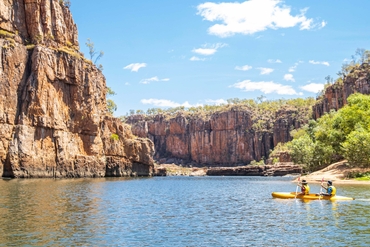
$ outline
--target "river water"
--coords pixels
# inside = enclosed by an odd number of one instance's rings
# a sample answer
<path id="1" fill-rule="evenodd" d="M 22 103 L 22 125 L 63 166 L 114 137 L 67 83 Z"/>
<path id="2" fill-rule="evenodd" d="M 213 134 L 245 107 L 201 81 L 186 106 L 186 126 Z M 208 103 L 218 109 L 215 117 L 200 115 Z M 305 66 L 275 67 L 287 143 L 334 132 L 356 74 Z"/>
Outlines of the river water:
<path id="1" fill-rule="evenodd" d="M 0 246 L 299 246 L 370 246 L 370 185 L 337 185 L 337 194 L 357 198 L 353 201 L 312 201 L 273 199 L 270 193 L 274 191 L 295 191 L 296 187 L 291 178 L 251 177 L 156 177 L 135 179 L 112 178 L 100 179 L 64 179 L 0 180 Z M 319 192 L 319 185 L 311 184 L 311 192 Z"/>

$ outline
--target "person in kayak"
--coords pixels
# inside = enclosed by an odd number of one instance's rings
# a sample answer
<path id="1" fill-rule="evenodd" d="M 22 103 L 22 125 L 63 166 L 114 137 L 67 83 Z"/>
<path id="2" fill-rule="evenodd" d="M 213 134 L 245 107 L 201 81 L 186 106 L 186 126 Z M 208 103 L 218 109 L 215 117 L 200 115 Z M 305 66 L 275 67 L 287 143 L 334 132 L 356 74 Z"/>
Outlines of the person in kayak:
<path id="1" fill-rule="evenodd" d="M 328 193 L 322 193 L 322 195 L 331 196 L 335 196 L 336 194 L 336 188 L 333 186 L 332 181 L 327 181 L 327 187 L 323 186 L 325 185 L 321 185 L 326 191 Z"/>
<path id="2" fill-rule="evenodd" d="M 310 190 L 310 188 L 307 182 L 305 181 L 307 180 L 302 180 L 302 183 L 297 185 L 301 187 L 301 194 L 304 195 L 308 195 Z"/>

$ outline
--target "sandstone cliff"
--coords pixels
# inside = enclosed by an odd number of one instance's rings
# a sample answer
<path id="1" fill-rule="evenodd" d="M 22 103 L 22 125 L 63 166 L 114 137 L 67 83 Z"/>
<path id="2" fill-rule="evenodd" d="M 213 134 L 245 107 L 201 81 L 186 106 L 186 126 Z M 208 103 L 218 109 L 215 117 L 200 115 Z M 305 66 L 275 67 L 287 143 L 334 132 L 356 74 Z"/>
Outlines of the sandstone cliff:
<path id="1" fill-rule="evenodd" d="M 354 68 L 349 74 L 345 76 L 342 83 L 336 83 L 326 88 L 322 96 L 318 100 L 313 109 L 313 118 L 316 119 L 320 118 L 323 115 L 331 110 L 337 110 L 343 107 L 347 103 L 347 99 L 351 94 L 355 93 L 370 94 L 370 66 L 368 63 L 364 63 L 359 66 Z"/>
<path id="2" fill-rule="evenodd" d="M 106 101 L 106 82 L 101 72 L 79 52 L 77 29 L 68 7 L 64 6 L 63 1 L 53 0 L 0 0 L 0 175 L 6 177 L 93 177 L 116 176 L 152 175 L 154 146 L 150 140 L 133 136 L 129 126 L 122 124 L 119 120 L 107 116 Z"/>
<path id="3" fill-rule="evenodd" d="M 155 158 L 162 163 L 173 163 L 196 166 L 207 166 L 212 167 L 223 166 L 240 166 L 248 164 L 254 160 L 258 161 L 269 156 L 270 151 L 280 142 L 288 142 L 291 138 L 289 132 L 293 129 L 301 127 L 309 118 L 302 117 L 310 114 L 307 108 L 303 109 L 297 108 L 286 108 L 270 113 L 269 119 L 261 119 L 269 114 L 257 113 L 247 109 L 236 107 L 232 107 L 225 111 L 216 112 L 207 116 L 202 116 L 199 114 L 192 115 L 185 112 L 179 113 L 175 116 L 171 117 L 162 114 L 151 117 L 140 115 L 134 115 L 127 118 L 126 122 L 132 125 L 132 130 L 134 134 L 142 137 L 148 137 L 154 142 L 155 148 Z"/>

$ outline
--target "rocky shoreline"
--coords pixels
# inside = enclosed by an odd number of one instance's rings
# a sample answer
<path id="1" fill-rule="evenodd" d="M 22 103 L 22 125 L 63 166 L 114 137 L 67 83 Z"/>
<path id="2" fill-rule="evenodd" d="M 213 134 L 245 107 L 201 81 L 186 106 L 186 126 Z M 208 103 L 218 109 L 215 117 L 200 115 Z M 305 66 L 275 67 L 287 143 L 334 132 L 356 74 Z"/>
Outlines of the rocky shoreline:
<path id="1" fill-rule="evenodd" d="M 350 178 L 350 174 L 356 172 L 370 172 L 370 168 L 352 168 L 348 166 L 346 161 L 342 161 L 331 165 L 321 170 L 308 174 L 300 176 L 302 173 L 302 167 L 299 165 L 295 165 L 290 162 L 280 162 L 273 165 L 259 165 L 261 166 L 252 165 L 232 167 L 184 167 L 180 165 L 172 164 L 155 164 L 154 169 L 153 176 L 284 176 L 291 175 L 293 178 L 291 183 L 298 183 L 298 178 L 301 180 L 305 179 L 309 183 L 321 183 L 322 178 L 326 181 L 331 180 L 334 184 L 339 185 L 347 184 L 350 185 L 370 185 L 370 181 L 362 180 L 357 180 L 353 178 Z"/>
<path id="2" fill-rule="evenodd" d="M 283 176 L 291 174 L 302 174 L 302 167 L 298 165 L 294 165 L 291 161 L 286 163 L 278 163 L 274 165 L 252 165 L 232 167 L 201 167 L 203 168 L 195 167 L 183 167 L 178 165 L 172 164 L 167 164 L 155 165 L 153 175 L 156 176 Z"/>
<path id="3" fill-rule="evenodd" d="M 363 173 L 370 172 L 370 168 L 361 168 L 351 167 L 348 165 L 346 160 L 344 160 L 333 164 L 321 170 L 305 175 L 300 177 L 300 180 L 305 179 L 309 183 L 321 183 L 322 179 L 325 181 L 331 180 L 335 184 L 359 184 L 363 185 L 365 184 L 370 185 L 370 181 L 364 180 L 357 180 L 352 178 L 351 174 L 357 173 L 359 172 Z M 294 183 L 298 182 L 298 177 L 293 180 Z"/>

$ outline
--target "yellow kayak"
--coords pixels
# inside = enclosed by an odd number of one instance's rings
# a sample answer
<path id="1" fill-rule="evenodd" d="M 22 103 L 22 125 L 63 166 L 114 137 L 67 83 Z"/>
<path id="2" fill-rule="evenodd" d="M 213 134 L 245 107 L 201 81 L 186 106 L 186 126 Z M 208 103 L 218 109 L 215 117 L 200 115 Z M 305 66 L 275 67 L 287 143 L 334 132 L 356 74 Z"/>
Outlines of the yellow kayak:
<path id="1" fill-rule="evenodd" d="M 315 194 L 302 195 L 302 194 L 294 192 L 272 192 L 272 197 L 276 198 L 285 199 L 293 199 L 298 198 L 296 199 L 313 200 L 354 200 L 354 198 L 350 197 L 339 196 L 335 195 L 336 196 L 330 196 Z"/>

